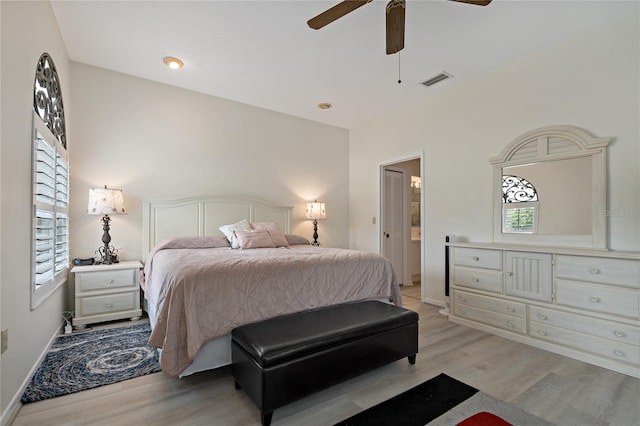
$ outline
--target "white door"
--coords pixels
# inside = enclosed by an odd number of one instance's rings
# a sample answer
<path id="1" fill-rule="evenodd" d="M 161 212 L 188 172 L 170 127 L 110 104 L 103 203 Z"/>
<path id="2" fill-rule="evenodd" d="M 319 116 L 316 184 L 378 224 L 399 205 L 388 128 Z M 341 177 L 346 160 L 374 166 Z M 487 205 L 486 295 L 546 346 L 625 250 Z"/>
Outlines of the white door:
<path id="1" fill-rule="evenodd" d="M 404 235 L 405 199 L 405 179 L 404 170 L 384 167 L 382 198 L 382 227 L 381 240 L 382 255 L 391 261 L 393 267 L 399 284 L 404 284 L 404 257 L 405 239 Z"/>

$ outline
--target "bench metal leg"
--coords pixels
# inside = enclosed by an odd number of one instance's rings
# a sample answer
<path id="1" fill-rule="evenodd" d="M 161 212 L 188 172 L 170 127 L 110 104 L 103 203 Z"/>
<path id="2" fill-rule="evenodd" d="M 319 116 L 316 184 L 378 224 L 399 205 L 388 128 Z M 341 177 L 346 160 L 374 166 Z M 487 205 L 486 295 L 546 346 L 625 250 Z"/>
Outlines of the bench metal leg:
<path id="1" fill-rule="evenodd" d="M 414 363 L 415 365 L 416 359 L 416 354 L 412 354 L 414 355 L 409 355 L 408 358 L 409 363 L 413 365 Z"/>
<path id="2" fill-rule="evenodd" d="M 261 413 L 261 422 L 263 426 L 269 426 L 271 423 L 273 412 L 274 411 L 269 411 L 271 412 Z"/>

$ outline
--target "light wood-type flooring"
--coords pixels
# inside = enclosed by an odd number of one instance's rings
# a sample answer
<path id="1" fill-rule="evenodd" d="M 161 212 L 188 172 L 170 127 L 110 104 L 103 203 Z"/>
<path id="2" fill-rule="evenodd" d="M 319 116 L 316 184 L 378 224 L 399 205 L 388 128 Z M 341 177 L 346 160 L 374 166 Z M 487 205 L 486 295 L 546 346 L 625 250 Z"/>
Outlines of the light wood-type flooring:
<path id="1" fill-rule="evenodd" d="M 412 366 L 404 359 L 276 410 L 272 425 L 331 425 L 362 410 L 385 400 L 443 372 L 486 393 L 559 425 L 611 425 L 634 426 L 640 424 L 640 380 L 529 346 L 448 322 L 447 318 L 437 314 L 440 308 L 420 303 L 420 286 L 403 288 L 405 306 L 420 313 L 419 353 L 416 364 Z M 181 379 L 172 378 L 158 373 L 95 389 L 22 406 L 12 425 L 259 425 L 259 413 L 244 392 L 235 390 L 229 366 L 212 371 L 200 373 Z"/>

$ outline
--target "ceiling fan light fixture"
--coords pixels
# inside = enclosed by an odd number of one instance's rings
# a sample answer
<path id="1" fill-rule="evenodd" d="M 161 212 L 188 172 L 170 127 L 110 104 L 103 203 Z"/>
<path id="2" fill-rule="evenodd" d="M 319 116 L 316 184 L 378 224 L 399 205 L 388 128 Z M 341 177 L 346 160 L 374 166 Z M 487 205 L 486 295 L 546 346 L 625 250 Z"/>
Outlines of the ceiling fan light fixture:
<path id="1" fill-rule="evenodd" d="M 428 87 L 432 86 L 443 81 L 453 77 L 454 76 L 444 71 L 439 74 L 421 83 L 424 85 Z"/>
<path id="2" fill-rule="evenodd" d="M 183 67 L 184 65 L 183 61 L 177 58 L 169 56 L 165 57 L 164 57 L 162 61 L 166 65 L 171 69 L 179 69 Z"/>
<path id="3" fill-rule="evenodd" d="M 325 110 L 328 109 L 332 108 L 332 104 L 330 103 L 323 102 L 318 104 L 318 108 Z"/>

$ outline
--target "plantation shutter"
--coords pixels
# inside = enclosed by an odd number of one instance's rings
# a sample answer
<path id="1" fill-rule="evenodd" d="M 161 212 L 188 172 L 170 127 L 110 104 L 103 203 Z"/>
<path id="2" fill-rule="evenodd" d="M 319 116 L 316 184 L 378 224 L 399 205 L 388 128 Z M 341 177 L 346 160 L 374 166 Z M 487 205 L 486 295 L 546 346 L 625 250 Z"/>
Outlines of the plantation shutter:
<path id="1" fill-rule="evenodd" d="M 40 293 L 35 301 L 35 305 L 41 301 L 61 283 L 65 281 L 69 262 L 69 228 L 68 217 L 69 171 L 66 149 L 53 135 L 36 114 L 34 114 L 34 121 L 33 182 L 34 222 L 33 229 L 34 241 L 33 278 L 34 286 L 33 290 L 35 294 Z M 39 292 L 40 288 L 45 291 Z"/>

